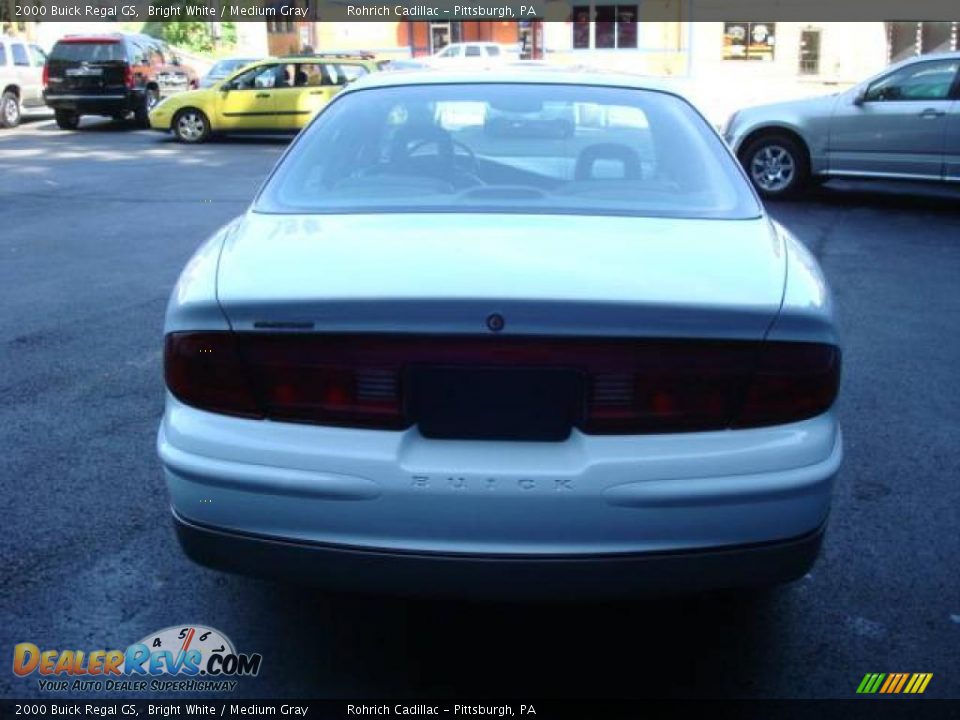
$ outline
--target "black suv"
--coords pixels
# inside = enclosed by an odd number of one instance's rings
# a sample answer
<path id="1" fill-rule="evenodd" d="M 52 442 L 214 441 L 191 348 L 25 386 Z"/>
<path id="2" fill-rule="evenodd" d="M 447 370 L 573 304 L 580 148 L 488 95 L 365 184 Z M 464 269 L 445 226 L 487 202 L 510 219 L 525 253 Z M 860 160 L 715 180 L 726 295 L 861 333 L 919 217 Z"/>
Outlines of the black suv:
<path id="1" fill-rule="evenodd" d="M 55 112 L 57 124 L 64 129 L 76 129 L 81 115 L 98 115 L 124 119 L 132 112 L 138 124 L 149 127 L 149 111 L 165 96 L 197 87 L 198 77 L 193 69 L 183 64 L 164 42 L 145 35 L 110 34 L 94 36 L 65 36 L 54 45 L 44 69 L 44 100 Z"/>

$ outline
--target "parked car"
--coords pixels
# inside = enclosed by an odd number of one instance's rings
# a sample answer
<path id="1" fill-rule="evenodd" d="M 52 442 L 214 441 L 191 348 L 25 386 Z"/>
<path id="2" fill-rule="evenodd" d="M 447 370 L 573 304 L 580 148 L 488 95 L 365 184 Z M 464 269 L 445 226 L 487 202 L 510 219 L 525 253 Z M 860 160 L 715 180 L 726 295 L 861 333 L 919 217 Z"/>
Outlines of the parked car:
<path id="1" fill-rule="evenodd" d="M 474 68 L 495 66 L 509 61 L 518 59 L 518 51 L 508 46 L 492 42 L 461 42 L 449 44 L 428 58 L 423 58 L 424 62 L 432 67 L 445 68 L 461 67 L 466 68 Z"/>
<path id="2" fill-rule="evenodd" d="M 145 35 L 118 34 L 101 35 L 69 35 L 59 40 L 53 47 L 44 70 L 44 97 L 46 104 L 54 110 L 57 124 L 64 129 L 76 129 L 82 115 L 100 115 L 122 120 L 132 112 L 138 124 L 148 126 L 149 111 L 163 98 L 198 86 L 197 73 L 182 61 L 166 43 Z"/>
<path id="3" fill-rule="evenodd" d="M 201 78 L 199 82 L 199 87 L 204 88 L 211 87 L 234 73 L 244 67 L 261 59 L 259 58 L 226 58 L 217 61 L 211 68 L 206 75 Z"/>
<path id="4" fill-rule="evenodd" d="M 181 543 L 190 557 L 211 566 L 298 581 L 366 590 L 558 598 L 778 582 L 804 575 L 817 554 L 843 449 L 834 404 L 842 359 L 828 288 L 813 256 L 766 212 L 719 135 L 686 100 L 637 77 L 520 69 L 512 71 L 376 73 L 346 87 L 293 142 L 246 213 L 211 237 L 189 262 L 171 296 L 165 323 L 166 406 L 157 441 Z M 561 104 L 578 123 L 570 140 L 484 133 L 485 109 L 556 114 Z"/>
<path id="5" fill-rule="evenodd" d="M 840 177 L 909 179 L 960 182 L 960 52 L 915 57 L 893 66 L 850 89 L 834 95 L 760 106 L 734 113 L 724 134 L 759 192 L 769 198 L 789 196 L 803 190 L 811 181 Z"/>
<path id="6" fill-rule="evenodd" d="M 215 133 L 240 132 L 297 132 L 348 83 L 380 68 L 371 55 L 334 55 L 318 54 L 265 59 L 248 66 L 210 87 L 181 94 L 157 104 L 150 116 L 151 127 L 157 131 L 172 132 L 178 140 L 188 143 L 201 143 Z"/>
<path id="7" fill-rule="evenodd" d="M 20 122 L 23 113 L 34 111 L 44 106 L 42 94 L 42 78 L 45 55 L 39 46 L 14 37 L 0 36 L 0 102 L 0 128 L 15 128 Z"/>

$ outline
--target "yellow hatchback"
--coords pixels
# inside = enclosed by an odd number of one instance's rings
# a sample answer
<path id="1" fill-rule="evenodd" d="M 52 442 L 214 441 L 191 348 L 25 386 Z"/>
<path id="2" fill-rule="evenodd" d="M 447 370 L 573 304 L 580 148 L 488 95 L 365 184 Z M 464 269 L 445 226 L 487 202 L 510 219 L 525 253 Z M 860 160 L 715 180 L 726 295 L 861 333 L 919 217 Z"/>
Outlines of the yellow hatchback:
<path id="1" fill-rule="evenodd" d="M 365 54 L 320 54 L 264 59 L 246 66 L 212 87 L 184 92 L 169 97 L 158 104 L 149 115 L 151 128 L 160 131 L 173 131 L 178 140 L 188 143 L 201 143 L 215 133 L 238 132 L 297 132 L 348 83 L 380 68 L 373 55 Z"/>

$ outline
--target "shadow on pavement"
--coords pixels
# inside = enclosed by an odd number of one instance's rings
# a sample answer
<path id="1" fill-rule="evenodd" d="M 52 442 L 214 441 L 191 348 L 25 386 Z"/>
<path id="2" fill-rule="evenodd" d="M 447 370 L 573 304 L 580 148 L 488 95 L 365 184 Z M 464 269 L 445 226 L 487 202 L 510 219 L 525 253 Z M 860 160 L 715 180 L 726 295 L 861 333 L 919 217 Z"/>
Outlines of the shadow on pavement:
<path id="1" fill-rule="evenodd" d="M 833 180 L 808 192 L 793 201 L 767 202 L 772 207 L 798 205 L 809 203 L 888 210 L 927 211 L 960 214 L 960 185 L 944 183 L 873 181 Z"/>
<path id="2" fill-rule="evenodd" d="M 296 647 L 315 649 L 286 657 L 271 656 L 271 685 L 280 676 L 286 688 L 334 687 L 342 695 L 381 696 L 547 697 L 734 696 L 751 695 L 750 677 L 762 677 L 778 653 L 777 617 L 792 600 L 791 588 L 737 593 L 717 593 L 601 604 L 515 605 L 323 594 L 302 588 L 250 581 L 244 592 L 251 609 L 256 608 L 264 624 L 259 631 L 277 637 L 296 638 Z"/>

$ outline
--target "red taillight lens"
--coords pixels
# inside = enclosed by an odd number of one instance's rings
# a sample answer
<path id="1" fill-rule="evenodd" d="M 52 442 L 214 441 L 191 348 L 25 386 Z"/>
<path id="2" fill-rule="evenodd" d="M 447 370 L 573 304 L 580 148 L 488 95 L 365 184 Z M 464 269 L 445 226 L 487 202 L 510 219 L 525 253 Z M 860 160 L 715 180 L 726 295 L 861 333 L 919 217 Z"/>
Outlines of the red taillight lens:
<path id="1" fill-rule="evenodd" d="M 768 342 L 761 345 L 756 371 L 749 386 L 737 424 L 740 427 L 752 427 L 787 423 L 821 414 L 831 407 L 839 389 L 841 358 L 839 349 L 829 345 L 808 343 Z"/>
<path id="2" fill-rule="evenodd" d="M 329 425 L 390 429 L 404 429 L 418 421 L 407 413 L 404 380 L 410 368 L 559 368 L 576 371 L 584 380 L 583 413 L 576 425 L 587 434 L 633 434 L 700 431 L 764 426 L 799 421 L 825 412 L 835 400 L 839 383 L 840 353 L 835 346 L 811 343 L 677 340 L 622 340 L 510 337 L 319 335 L 208 332 L 168 334 L 165 355 L 167 385 L 175 396 L 190 406 L 226 414 Z"/>
<path id="3" fill-rule="evenodd" d="M 43 68 L 42 73 L 42 84 L 45 89 L 49 84 L 49 65 L 50 64 L 46 63 Z"/>
<path id="4" fill-rule="evenodd" d="M 240 358 L 237 337 L 230 333 L 213 332 L 209 333 L 175 333 L 166 336 L 164 358 L 165 381 L 170 392 L 184 403 L 202 409 L 224 414 L 260 418 L 263 414 L 251 391 L 245 367 Z"/>

